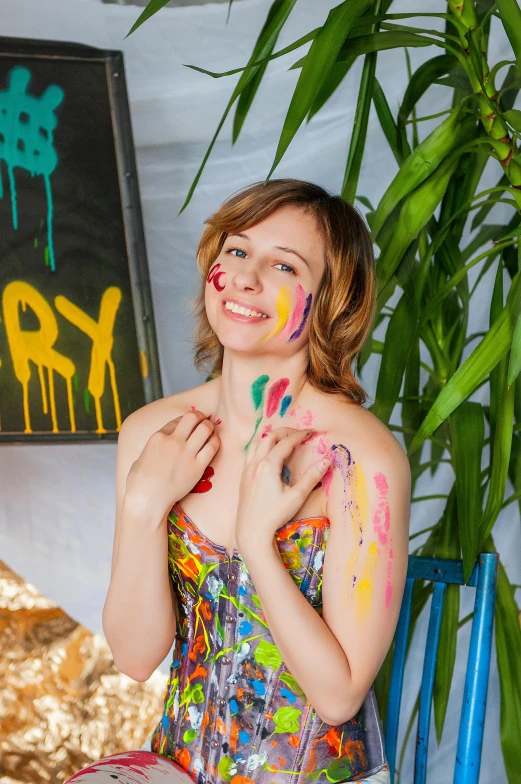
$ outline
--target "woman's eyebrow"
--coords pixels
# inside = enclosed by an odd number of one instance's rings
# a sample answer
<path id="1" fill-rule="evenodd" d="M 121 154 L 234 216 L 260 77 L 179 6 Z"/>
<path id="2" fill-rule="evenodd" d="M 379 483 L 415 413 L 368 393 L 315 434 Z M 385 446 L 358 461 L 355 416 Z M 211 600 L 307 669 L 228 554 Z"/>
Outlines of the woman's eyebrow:
<path id="1" fill-rule="evenodd" d="M 279 246 L 273 246 L 273 248 L 279 250 L 296 255 L 299 258 L 309 267 L 309 264 L 305 258 L 299 253 L 295 250 L 287 247 Z M 251 242 L 251 238 L 247 234 L 243 233 L 234 233 L 232 234 L 228 234 L 227 238 L 236 236 L 242 238 Z"/>

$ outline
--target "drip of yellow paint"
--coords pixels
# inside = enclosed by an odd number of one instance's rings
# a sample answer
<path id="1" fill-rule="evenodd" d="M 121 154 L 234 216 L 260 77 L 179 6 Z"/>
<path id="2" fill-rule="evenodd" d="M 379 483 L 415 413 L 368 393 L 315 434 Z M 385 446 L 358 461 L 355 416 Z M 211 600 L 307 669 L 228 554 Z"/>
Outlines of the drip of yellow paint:
<path id="1" fill-rule="evenodd" d="M 287 286 L 282 286 L 279 290 L 276 302 L 276 306 L 278 317 L 274 328 L 268 333 L 261 338 L 259 342 L 261 343 L 265 340 L 274 336 L 284 327 L 290 314 L 291 302 L 290 291 Z"/>
<path id="2" fill-rule="evenodd" d="M 2 303 L 6 327 L 7 340 L 11 353 L 15 375 L 22 387 L 25 433 L 32 433 L 29 399 L 29 383 L 31 376 L 30 360 L 37 366 L 43 410 L 47 414 L 50 406 L 52 432 L 59 432 L 57 417 L 54 384 L 54 372 L 58 373 L 65 379 L 71 433 L 76 431 L 76 427 L 73 403 L 72 379 L 77 370 L 74 362 L 53 348 L 59 334 L 58 324 L 51 308 L 42 295 L 32 286 L 24 281 L 13 281 L 4 288 Z M 64 296 L 58 295 L 55 299 L 55 308 L 67 319 L 92 339 L 90 371 L 87 386 L 89 392 L 94 399 L 97 422 L 97 433 L 107 432 L 103 425 L 101 404 L 105 383 L 105 366 L 108 365 L 117 429 L 121 428 L 121 415 L 114 363 L 111 356 L 114 342 L 113 331 L 116 314 L 122 297 L 121 289 L 110 286 L 103 294 L 100 306 L 100 314 L 98 323 Z M 18 312 L 21 304 L 24 312 L 29 305 L 41 325 L 38 330 L 22 330 Z M 47 385 L 42 371 L 47 368 Z"/>
<path id="3" fill-rule="evenodd" d="M 148 356 L 145 350 L 140 350 L 139 355 L 140 367 L 142 378 L 148 378 L 149 374 L 149 369 Z"/>

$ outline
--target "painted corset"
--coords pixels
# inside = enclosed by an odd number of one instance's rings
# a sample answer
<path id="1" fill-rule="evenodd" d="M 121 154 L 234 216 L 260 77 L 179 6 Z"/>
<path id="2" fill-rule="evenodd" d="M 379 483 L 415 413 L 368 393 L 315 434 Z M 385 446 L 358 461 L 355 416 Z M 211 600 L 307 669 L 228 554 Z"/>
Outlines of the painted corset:
<path id="1" fill-rule="evenodd" d="M 306 781 L 322 784 L 362 779 L 379 770 L 386 762 L 381 723 L 372 686 L 357 716 L 337 727 L 323 723 L 283 662 L 269 630 L 247 568 L 236 550 L 231 560 L 225 548 L 210 541 L 176 503 L 168 516 L 169 564 L 177 598 L 177 634 L 164 703 L 163 717 L 152 734 L 151 750 L 176 761 L 200 784 L 251 784 L 294 784 Z M 321 593 L 323 561 L 329 529 L 328 518 L 315 517 L 289 522 L 277 530 L 276 540 L 283 562 L 303 594 L 317 612 L 322 613 Z"/>

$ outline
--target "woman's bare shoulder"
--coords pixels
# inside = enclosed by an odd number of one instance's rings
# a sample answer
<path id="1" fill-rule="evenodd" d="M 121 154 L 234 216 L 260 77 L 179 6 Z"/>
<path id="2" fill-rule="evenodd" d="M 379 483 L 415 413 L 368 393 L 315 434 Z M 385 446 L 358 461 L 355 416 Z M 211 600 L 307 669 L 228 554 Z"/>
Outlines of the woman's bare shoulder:
<path id="1" fill-rule="evenodd" d="M 132 431 L 133 435 L 147 439 L 152 433 L 157 431 L 168 422 L 195 408 L 208 415 L 212 412 L 212 406 L 216 398 L 215 383 L 217 379 L 208 382 L 204 382 L 197 386 L 150 402 L 132 412 L 124 421 L 121 430 Z"/>
<path id="2" fill-rule="evenodd" d="M 398 439 L 389 427 L 367 408 L 357 403 L 348 401 L 337 396 L 330 396 L 319 392 L 316 405 L 317 417 L 312 426 L 326 431 L 332 444 L 337 443 L 343 443 L 359 455 L 368 455 L 376 453 L 385 453 L 394 458 L 407 460 L 406 452 Z"/>

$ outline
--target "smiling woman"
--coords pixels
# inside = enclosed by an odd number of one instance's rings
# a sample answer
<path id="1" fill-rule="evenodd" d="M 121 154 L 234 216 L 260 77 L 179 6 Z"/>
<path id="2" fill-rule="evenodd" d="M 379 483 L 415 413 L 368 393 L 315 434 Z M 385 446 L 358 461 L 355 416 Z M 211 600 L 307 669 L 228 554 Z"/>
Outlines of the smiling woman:
<path id="1" fill-rule="evenodd" d="M 168 782 L 184 771 L 198 784 L 293 784 L 359 781 L 388 784 L 389 774 L 373 682 L 391 644 L 400 611 L 408 559 L 410 475 L 406 454 L 390 430 L 362 405 L 368 396 L 350 368 L 370 329 L 375 299 L 374 261 L 368 232 L 357 210 L 317 185 L 290 178 L 256 183 L 230 197 L 207 221 L 197 251 L 202 289 L 193 305 L 197 322 L 194 357 L 200 370 L 209 362 L 212 376 L 202 385 L 142 407 L 124 421 L 118 446 L 115 534 L 111 583 L 103 615 L 104 630 L 119 670 L 138 680 L 146 680 L 175 644 L 162 715 L 151 738 L 151 756 L 177 764 Z M 81 774 L 81 781 L 102 782 L 114 759 L 109 757 Z M 154 769 L 133 766 L 133 781 L 153 781 Z M 124 769 L 114 775 L 126 782 Z"/>

